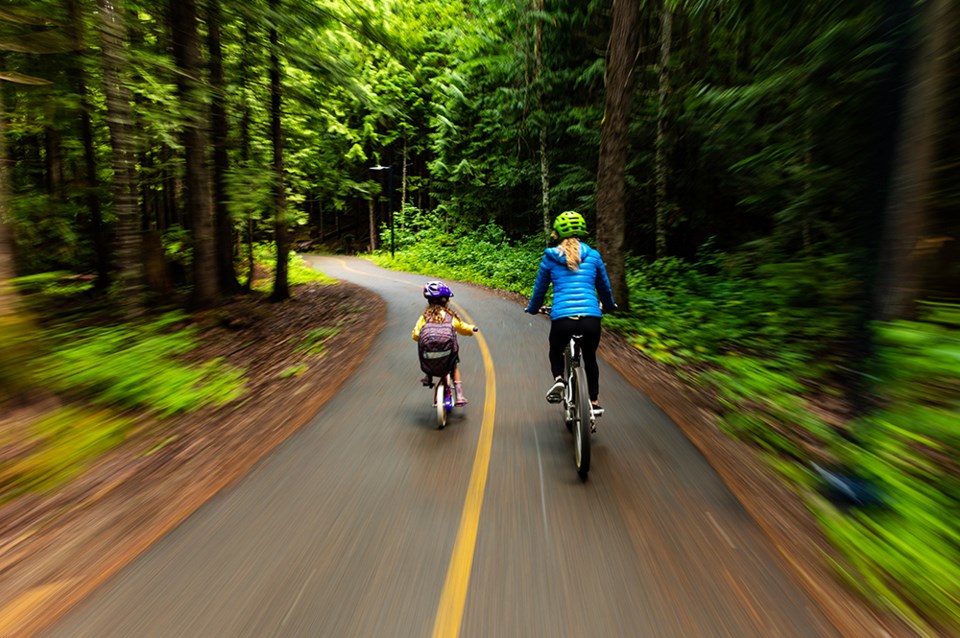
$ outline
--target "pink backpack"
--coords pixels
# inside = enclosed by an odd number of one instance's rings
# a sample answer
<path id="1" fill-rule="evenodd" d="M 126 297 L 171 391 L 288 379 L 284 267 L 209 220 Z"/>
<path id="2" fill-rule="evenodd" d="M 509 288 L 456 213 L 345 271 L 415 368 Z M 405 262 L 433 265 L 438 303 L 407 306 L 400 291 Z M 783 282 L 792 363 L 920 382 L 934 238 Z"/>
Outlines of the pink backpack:
<path id="1" fill-rule="evenodd" d="M 448 313 L 443 323 L 426 323 L 420 330 L 418 345 L 418 352 L 421 370 L 425 373 L 433 376 L 440 377 L 451 371 L 455 355 L 459 352 L 456 332 L 452 323 L 453 319 Z"/>

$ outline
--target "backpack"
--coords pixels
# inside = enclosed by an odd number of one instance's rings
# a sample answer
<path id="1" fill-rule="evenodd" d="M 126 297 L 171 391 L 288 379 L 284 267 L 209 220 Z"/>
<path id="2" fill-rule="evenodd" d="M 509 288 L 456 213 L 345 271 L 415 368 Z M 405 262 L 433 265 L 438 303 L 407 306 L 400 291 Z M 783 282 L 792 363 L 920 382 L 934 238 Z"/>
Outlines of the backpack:
<path id="1" fill-rule="evenodd" d="M 448 314 L 443 323 L 426 323 L 421 329 L 418 344 L 418 352 L 421 370 L 425 373 L 437 377 L 441 377 L 451 371 L 458 349 L 458 344 L 455 330 L 452 321 L 452 317 Z"/>

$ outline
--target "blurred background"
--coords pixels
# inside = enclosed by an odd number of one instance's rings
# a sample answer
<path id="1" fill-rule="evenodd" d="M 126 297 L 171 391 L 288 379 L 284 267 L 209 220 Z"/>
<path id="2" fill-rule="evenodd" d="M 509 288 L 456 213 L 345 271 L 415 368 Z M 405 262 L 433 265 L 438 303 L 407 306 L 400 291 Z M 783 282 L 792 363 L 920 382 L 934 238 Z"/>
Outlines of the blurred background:
<path id="1" fill-rule="evenodd" d="M 587 216 L 591 243 L 603 253 L 621 309 L 604 322 L 653 363 L 671 371 L 713 401 L 728 435 L 747 442 L 801 499 L 831 545 L 836 574 L 876 605 L 931 633 L 960 632 L 960 84 L 960 5 L 952 1 L 619 0 L 419 0 L 413 1 L 203 0 L 151 1 L 33 0 L 0 7 L 0 501 L 7 503 L 66 484 L 97 458 L 136 434 L 138 418 L 165 419 L 241 399 L 257 364 L 196 355 L 203 321 L 230 321 L 216 310 L 242 296 L 281 301 L 318 281 L 296 252 L 366 253 L 382 266 L 472 281 L 527 295 L 555 214 L 572 208 Z M 333 333 L 302 337 L 316 347 Z"/>

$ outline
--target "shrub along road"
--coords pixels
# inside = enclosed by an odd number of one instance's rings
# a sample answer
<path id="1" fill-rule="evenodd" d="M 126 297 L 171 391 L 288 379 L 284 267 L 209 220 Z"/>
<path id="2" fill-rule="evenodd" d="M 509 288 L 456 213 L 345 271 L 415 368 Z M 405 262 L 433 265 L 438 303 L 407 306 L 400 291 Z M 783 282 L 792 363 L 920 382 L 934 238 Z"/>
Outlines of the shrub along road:
<path id="1" fill-rule="evenodd" d="M 601 396 L 607 411 L 596 437 L 590 481 L 582 485 L 574 472 L 570 440 L 556 407 L 545 403 L 547 320 L 524 315 L 517 304 L 480 288 L 457 286 L 455 300 L 482 329 L 477 339 L 461 338 L 463 380 L 470 403 L 443 432 L 435 429 L 428 391 L 421 388 L 410 331 L 424 303 L 419 293 L 424 277 L 384 271 L 358 259 L 313 258 L 314 265 L 331 275 L 366 286 L 386 300 L 385 326 L 357 372 L 310 424 L 278 448 L 232 489 L 210 502 L 54 627 L 48 635 L 82 636 L 175 635 L 457 636 L 831 636 L 835 631 L 782 564 L 768 540 L 693 445 L 659 409 L 605 363 L 601 368 Z"/>

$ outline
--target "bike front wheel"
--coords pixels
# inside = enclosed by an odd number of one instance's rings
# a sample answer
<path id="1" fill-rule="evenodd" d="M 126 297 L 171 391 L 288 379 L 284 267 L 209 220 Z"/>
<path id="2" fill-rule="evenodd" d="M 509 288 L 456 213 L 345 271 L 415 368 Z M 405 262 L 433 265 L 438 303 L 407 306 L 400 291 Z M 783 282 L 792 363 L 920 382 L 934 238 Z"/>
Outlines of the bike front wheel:
<path id="1" fill-rule="evenodd" d="M 577 368 L 572 376 L 572 380 L 574 384 L 572 395 L 575 402 L 574 411 L 575 416 L 573 426 L 576 468 L 581 480 L 586 481 L 590 467 L 591 455 L 591 412 L 589 394 L 586 379 L 586 374 L 583 368 Z"/>

